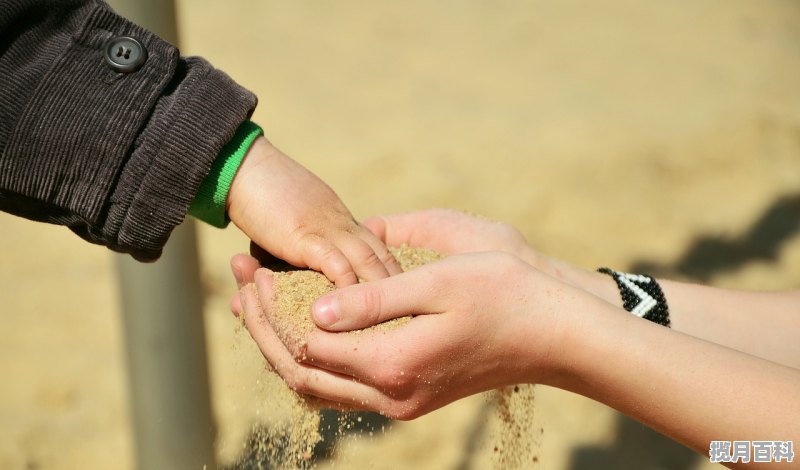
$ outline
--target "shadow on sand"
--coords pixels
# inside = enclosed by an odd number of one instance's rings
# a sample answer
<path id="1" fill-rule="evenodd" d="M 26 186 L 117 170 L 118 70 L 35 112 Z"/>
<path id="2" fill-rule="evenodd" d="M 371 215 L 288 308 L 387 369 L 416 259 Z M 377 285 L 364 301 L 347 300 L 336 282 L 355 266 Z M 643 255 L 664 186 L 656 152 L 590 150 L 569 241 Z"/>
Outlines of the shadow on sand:
<path id="1" fill-rule="evenodd" d="M 800 232 L 800 194 L 779 198 L 741 235 L 733 237 L 699 236 L 676 262 L 661 264 L 647 260 L 633 262 L 627 272 L 642 273 L 665 278 L 680 276 L 702 283 L 710 281 L 715 275 L 734 271 L 753 261 L 772 262 L 777 260 L 781 247 Z M 619 413 L 616 419 L 616 437 L 610 446 L 589 446 L 578 448 L 573 452 L 569 470 L 637 469 L 653 469 L 687 470 L 695 467 L 701 456 L 689 449 Z"/>

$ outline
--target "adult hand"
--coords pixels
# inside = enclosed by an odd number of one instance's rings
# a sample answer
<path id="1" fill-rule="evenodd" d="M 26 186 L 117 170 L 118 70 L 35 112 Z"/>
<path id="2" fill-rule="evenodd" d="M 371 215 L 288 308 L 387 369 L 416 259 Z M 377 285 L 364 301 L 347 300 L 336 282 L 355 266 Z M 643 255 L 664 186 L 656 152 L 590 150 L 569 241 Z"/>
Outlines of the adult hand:
<path id="1" fill-rule="evenodd" d="M 451 254 L 480 251 L 500 251 L 515 255 L 536 269 L 564 283 L 591 293 L 614 305 L 620 305 L 620 297 L 615 284 L 606 275 L 580 268 L 568 262 L 547 256 L 529 246 L 521 233 L 511 225 L 450 209 L 430 209 L 421 211 L 375 217 L 365 220 L 364 225 L 389 246 L 399 246 L 405 243 L 411 246 L 421 246 L 434 249 L 447 254 Z"/>
<path id="2" fill-rule="evenodd" d="M 493 252 L 458 255 L 389 278 L 339 289 L 319 299 L 313 309 L 314 320 L 329 330 L 316 329 L 309 336 L 304 346 L 290 345 L 291 351 L 281 343 L 262 311 L 271 307 L 259 304 L 258 299 L 272 299 L 272 277 L 267 269 L 258 269 L 254 282 L 241 289 L 241 302 L 248 330 L 273 368 L 299 393 L 317 397 L 338 408 L 372 410 L 397 419 L 412 419 L 465 396 L 511 384 L 545 382 L 559 371 L 558 354 L 561 331 L 558 317 L 552 307 L 551 298 L 565 298 L 570 288 L 538 272 L 516 257 L 504 253 Z M 380 329 L 350 333 L 336 333 L 414 314 L 408 322 L 393 329 Z"/>
<path id="3" fill-rule="evenodd" d="M 415 247 L 421 246 L 449 254 L 482 251 L 502 251 L 522 258 L 529 249 L 524 236 L 511 225 L 450 209 L 429 209 L 413 212 L 373 217 L 366 220 L 363 224 L 388 246 L 400 246 L 404 244 Z"/>
<path id="4" fill-rule="evenodd" d="M 273 146 L 261 136 L 254 143 L 240 167 L 232 183 L 227 203 L 227 212 L 232 221 L 250 238 L 269 253 L 298 267 L 306 267 L 320 271 L 340 287 L 356 283 L 359 277 L 366 280 L 381 279 L 402 270 L 382 242 L 368 230 L 358 224 L 333 190 L 317 177 Z"/>

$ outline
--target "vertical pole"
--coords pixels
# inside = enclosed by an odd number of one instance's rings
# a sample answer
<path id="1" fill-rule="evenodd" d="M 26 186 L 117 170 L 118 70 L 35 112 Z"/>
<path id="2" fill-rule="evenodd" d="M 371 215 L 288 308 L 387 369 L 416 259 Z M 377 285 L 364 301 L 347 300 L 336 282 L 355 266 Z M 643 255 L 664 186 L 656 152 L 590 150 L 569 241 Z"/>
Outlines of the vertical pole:
<path id="1" fill-rule="evenodd" d="M 141 469 L 214 469 L 213 450 L 214 429 L 211 414 L 201 293 L 199 285 L 195 233 L 193 224 L 187 221 L 174 231 L 161 259 L 154 264 L 141 264 L 124 255 L 116 255 L 123 310 L 123 321 L 128 367 L 128 375 L 137 465 Z"/>
<path id="2" fill-rule="evenodd" d="M 141 264 L 124 254 L 115 257 L 121 295 L 124 331 L 128 366 L 128 375 L 137 467 L 141 469 L 214 469 L 214 427 L 211 411 L 202 305 L 202 290 L 200 281 L 195 228 L 191 220 L 187 220 L 173 232 L 160 260 L 153 264 Z M 147 28 L 174 45 L 178 40 L 174 2 L 170 0 L 110 0 L 112 7 L 123 16 Z"/>

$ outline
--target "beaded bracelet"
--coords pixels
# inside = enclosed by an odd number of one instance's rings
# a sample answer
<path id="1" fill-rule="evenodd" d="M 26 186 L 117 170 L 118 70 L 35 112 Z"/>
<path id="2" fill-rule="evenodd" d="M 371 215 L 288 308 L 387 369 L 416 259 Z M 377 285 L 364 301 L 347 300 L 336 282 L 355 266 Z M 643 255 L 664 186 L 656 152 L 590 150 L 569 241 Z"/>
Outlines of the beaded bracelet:
<path id="1" fill-rule="evenodd" d="M 625 310 L 637 316 L 670 328 L 669 310 L 662 290 L 656 280 L 650 276 L 638 274 L 632 274 L 614 271 L 606 267 L 598 268 L 598 272 L 607 274 L 614 279 L 620 291 Z"/>

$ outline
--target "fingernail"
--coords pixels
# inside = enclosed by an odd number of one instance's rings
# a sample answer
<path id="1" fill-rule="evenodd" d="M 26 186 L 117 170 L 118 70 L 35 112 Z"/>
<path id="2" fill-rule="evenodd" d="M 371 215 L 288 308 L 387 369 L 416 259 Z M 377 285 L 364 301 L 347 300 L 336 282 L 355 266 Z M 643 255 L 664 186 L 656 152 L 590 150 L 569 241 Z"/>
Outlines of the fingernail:
<path id="1" fill-rule="evenodd" d="M 314 320 L 317 325 L 323 327 L 328 327 L 333 325 L 339 320 L 338 303 L 333 296 L 327 296 L 317 300 L 313 307 L 312 314 Z"/>

